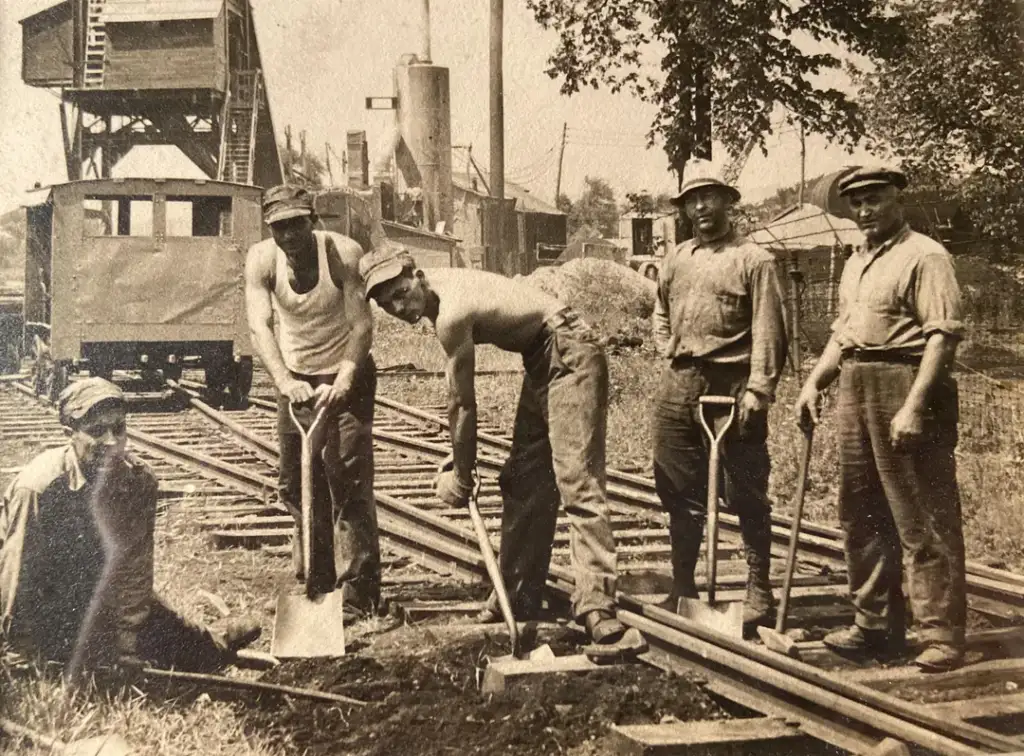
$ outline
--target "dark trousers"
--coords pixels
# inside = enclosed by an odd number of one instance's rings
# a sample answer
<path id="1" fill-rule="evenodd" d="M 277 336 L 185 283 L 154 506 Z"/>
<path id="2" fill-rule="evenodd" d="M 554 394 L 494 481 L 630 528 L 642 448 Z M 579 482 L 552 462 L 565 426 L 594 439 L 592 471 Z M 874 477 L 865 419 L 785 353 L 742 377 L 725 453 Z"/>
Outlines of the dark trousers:
<path id="1" fill-rule="evenodd" d="M 963 644 L 966 618 L 965 556 L 954 452 L 957 441 L 958 399 L 956 383 L 950 378 L 935 386 L 926 413 L 924 439 L 912 449 L 896 451 L 890 443 L 890 422 L 903 404 L 913 382 L 917 368 L 905 364 L 844 362 L 839 382 L 838 407 L 841 477 L 839 493 L 839 518 L 845 534 L 850 593 L 856 610 L 856 624 L 866 629 L 904 631 L 903 568 L 907 575 L 912 610 L 924 641 Z"/>
<path id="2" fill-rule="evenodd" d="M 593 610 L 613 611 L 617 555 L 607 506 L 605 454 L 608 383 L 607 359 L 591 330 L 569 309 L 550 317 L 533 348 L 523 355 L 525 374 L 514 426 L 512 449 L 499 478 L 503 499 L 502 534 L 499 561 L 516 616 L 528 618 L 539 610 L 552 552 L 559 504 L 563 504 L 570 521 L 570 555 L 575 581 L 571 607 L 577 620 Z"/>
<path id="3" fill-rule="evenodd" d="M 138 631 L 136 652 L 141 659 L 159 668 L 174 668 L 186 671 L 207 672 L 220 670 L 226 663 L 225 654 L 226 648 L 222 640 L 204 627 L 187 620 L 170 608 L 159 598 L 154 595 L 147 617 Z M 65 665 L 72 663 L 79 640 L 75 638 L 78 623 L 62 623 L 56 626 L 57 632 L 49 633 L 46 622 L 37 620 L 33 623 L 21 622 L 34 628 L 32 635 L 19 632 L 19 623 L 15 622 L 8 640 L 14 651 L 27 657 Z M 88 659 L 75 662 L 89 668 L 116 663 L 116 643 L 107 624 L 99 635 L 87 640 L 89 650 L 84 654 Z M 63 608 L 54 607 L 46 613 L 53 618 L 58 618 Z"/>
<path id="4" fill-rule="evenodd" d="M 699 396 L 711 394 L 741 398 L 746 389 L 749 366 L 699 362 L 677 359 L 664 368 L 656 396 L 652 426 L 654 449 L 654 470 L 656 491 L 670 519 L 674 569 L 693 570 L 706 521 L 708 484 L 709 441 L 699 419 Z M 745 544 L 756 552 L 759 562 L 768 562 L 770 545 L 770 504 L 767 496 L 770 462 L 767 446 L 767 413 L 752 417 L 741 436 L 738 406 L 735 419 L 720 444 L 724 483 L 720 490 L 726 503 L 739 517 Z M 723 409 L 710 406 L 704 411 L 712 429 L 716 418 L 721 418 Z"/>
<path id="5" fill-rule="evenodd" d="M 376 509 L 373 489 L 374 463 L 372 429 L 376 383 L 376 369 L 372 357 L 357 372 L 349 401 L 327 420 L 329 428 L 321 453 L 313 457 L 313 512 L 312 573 L 315 583 L 325 590 L 346 583 L 354 590 L 354 600 L 376 604 L 380 600 L 380 553 Z M 282 501 L 296 519 L 296 528 L 301 521 L 301 438 L 289 415 L 287 398 L 278 397 L 278 431 L 280 450 L 279 493 Z M 314 386 L 333 382 L 334 375 L 314 376 L 294 375 Z M 297 575 L 301 574 L 302 560 L 299 540 L 296 536 L 292 546 Z M 313 419 L 312 407 L 296 409 L 297 418 L 307 426 Z"/>

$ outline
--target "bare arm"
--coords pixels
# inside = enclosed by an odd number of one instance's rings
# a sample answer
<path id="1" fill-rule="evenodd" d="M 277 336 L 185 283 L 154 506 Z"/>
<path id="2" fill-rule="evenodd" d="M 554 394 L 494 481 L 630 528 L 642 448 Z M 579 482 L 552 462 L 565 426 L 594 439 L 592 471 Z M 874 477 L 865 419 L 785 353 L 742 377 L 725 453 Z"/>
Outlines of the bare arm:
<path id="1" fill-rule="evenodd" d="M 467 318 L 452 324 L 438 323 L 438 335 L 448 357 L 446 372 L 449 388 L 449 421 L 452 440 L 455 473 L 458 480 L 465 484 L 471 484 L 477 456 L 477 409 L 475 395 L 475 346 L 472 333 L 472 322 Z"/>
<path id="2" fill-rule="evenodd" d="M 357 369 L 366 362 L 372 346 L 372 313 L 365 295 L 364 285 L 358 273 L 358 261 L 363 253 L 356 243 L 339 245 L 328 235 L 327 249 L 329 266 L 333 281 L 343 293 L 343 320 L 350 326 L 350 334 L 335 382 L 335 387 L 344 394 L 351 388 Z"/>
<path id="3" fill-rule="evenodd" d="M 273 331 L 273 311 L 271 299 L 271 283 L 272 261 L 262 248 L 251 247 L 248 254 L 245 269 L 245 289 L 246 311 L 250 335 L 255 349 L 278 390 L 284 393 L 284 388 L 292 378 L 284 362 L 281 352 Z"/>

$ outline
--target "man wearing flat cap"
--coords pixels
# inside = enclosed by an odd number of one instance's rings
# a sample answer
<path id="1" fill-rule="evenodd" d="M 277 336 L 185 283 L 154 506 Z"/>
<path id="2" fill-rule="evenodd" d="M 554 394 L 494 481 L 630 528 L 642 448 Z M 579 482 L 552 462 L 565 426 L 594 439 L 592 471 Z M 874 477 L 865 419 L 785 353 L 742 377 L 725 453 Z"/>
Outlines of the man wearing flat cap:
<path id="1" fill-rule="evenodd" d="M 465 506 L 472 494 L 477 453 L 477 411 L 475 393 L 475 345 L 488 344 L 522 355 L 525 372 L 514 428 L 512 448 L 499 478 L 503 501 L 500 559 L 501 569 L 515 616 L 521 621 L 535 619 L 541 607 L 555 533 L 559 505 L 564 503 L 571 527 L 570 555 L 575 576 L 571 610 L 593 639 L 590 655 L 637 653 L 644 648 L 641 636 L 618 621 L 614 609 L 617 559 L 606 496 L 605 442 L 608 381 L 607 359 L 593 332 L 572 309 L 531 285 L 481 270 L 440 268 L 419 269 L 405 250 L 386 248 L 363 257 L 359 264 L 368 295 L 390 314 L 412 324 L 424 317 L 432 322 L 448 360 L 449 418 L 453 449 L 452 469 L 441 472 L 436 482 L 438 497 L 450 506 Z M 481 621 L 497 621 L 501 616 L 494 596 Z"/>
<path id="2" fill-rule="evenodd" d="M 348 618 L 376 611 L 380 598 L 380 551 L 373 485 L 373 452 L 372 425 L 377 372 L 371 355 L 372 319 L 357 266 L 363 251 L 359 244 L 344 235 L 314 229 L 317 219 L 311 194 L 302 187 L 283 185 L 268 189 L 263 200 L 264 219 L 273 236 L 250 247 L 246 264 L 246 304 L 252 341 L 278 391 L 278 432 L 280 448 L 279 491 L 281 499 L 296 519 L 296 537 L 301 519 L 301 437 L 290 416 L 289 404 L 296 405 L 296 415 L 307 425 L 322 410 L 328 414 L 328 432 L 321 452 L 313 460 L 313 515 L 311 584 L 319 593 L 342 589 Z M 293 565 L 298 579 L 304 580 L 299 537 L 293 538 Z"/>
<path id="3" fill-rule="evenodd" d="M 20 471 L 6 492 L 0 511 L 0 636 L 21 655 L 63 664 L 66 677 L 77 680 L 81 673 L 106 668 L 132 674 L 146 664 L 199 671 L 214 671 L 231 662 L 237 650 L 260 636 L 258 623 L 235 621 L 221 637 L 186 621 L 155 596 L 153 588 L 154 536 L 158 483 L 149 468 L 125 452 L 127 438 L 124 396 L 116 386 L 100 377 L 74 382 L 58 398 L 60 421 L 70 439 L 66 446 L 41 452 Z"/>
<path id="4" fill-rule="evenodd" d="M 904 174 L 887 167 L 863 167 L 841 178 L 837 190 L 847 201 L 867 242 L 847 260 L 840 282 L 838 312 L 828 344 L 804 386 L 796 406 L 800 423 L 818 422 L 818 394 L 838 377 L 837 415 L 841 474 L 838 509 L 845 538 L 850 592 L 855 611 L 855 624 L 825 636 L 824 644 L 841 653 L 887 655 L 902 651 L 905 639 L 905 602 L 902 590 L 902 570 L 907 572 L 911 606 L 924 648 L 914 662 L 926 671 L 946 671 L 963 664 L 966 611 L 965 555 L 954 452 L 957 441 L 958 394 L 949 370 L 964 329 L 960 316 L 960 299 L 951 256 L 940 243 L 910 229 L 903 217 L 899 192 L 908 184 Z"/>
<path id="5" fill-rule="evenodd" d="M 730 207 L 741 198 L 737 189 L 711 177 L 687 181 L 673 201 L 693 223 L 694 236 L 666 254 L 659 271 L 653 322 L 655 341 L 665 362 L 655 400 L 653 423 L 655 486 L 660 499 L 668 514 L 674 585 L 664 607 L 675 612 L 679 598 L 697 598 L 694 576 L 707 514 L 708 440 L 699 420 L 699 396 L 723 395 L 735 398 L 738 420 L 723 438 L 724 499 L 739 518 L 749 573 L 743 619 L 747 630 L 770 621 L 775 606 L 769 579 L 771 534 L 770 504 L 767 495 L 770 464 L 767 448 L 767 412 L 786 361 L 787 339 L 781 292 L 772 254 L 737 233 L 729 218 Z"/>

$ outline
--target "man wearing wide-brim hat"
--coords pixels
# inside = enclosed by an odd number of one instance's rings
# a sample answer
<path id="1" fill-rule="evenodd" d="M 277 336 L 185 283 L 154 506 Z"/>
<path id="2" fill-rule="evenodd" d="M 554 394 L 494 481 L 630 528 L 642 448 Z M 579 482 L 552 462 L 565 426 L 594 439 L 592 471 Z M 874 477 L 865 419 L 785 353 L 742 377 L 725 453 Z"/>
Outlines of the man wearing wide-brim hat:
<path id="1" fill-rule="evenodd" d="M 211 672 L 231 662 L 236 651 L 259 637 L 259 625 L 248 621 L 234 621 L 220 637 L 179 617 L 153 593 L 154 537 L 158 482 L 151 471 L 126 451 L 127 436 L 124 395 L 116 385 L 97 377 L 71 383 L 58 398 L 59 419 L 70 439 L 67 445 L 41 452 L 18 473 L 0 503 L 0 635 L 18 654 L 39 661 L 61 663 L 68 678 L 77 679 L 80 673 L 105 669 L 134 675 L 146 664 Z"/>
<path id="2" fill-rule="evenodd" d="M 263 199 L 264 220 L 273 236 L 249 248 L 246 265 L 246 307 L 253 343 L 278 392 L 279 496 L 296 520 L 292 563 L 297 579 L 306 580 L 300 546 L 301 498 L 301 437 L 292 420 L 289 406 L 294 405 L 299 420 L 308 425 L 318 412 L 326 412 L 328 430 L 322 449 L 313 459 L 312 553 L 309 582 L 319 594 L 342 589 L 347 619 L 356 619 L 377 610 L 380 599 L 380 548 L 373 486 L 374 464 L 372 426 L 376 385 L 376 368 L 371 354 L 372 318 L 357 268 L 364 251 L 358 243 L 343 234 L 315 229 L 318 220 L 312 194 L 302 186 L 284 184 L 267 190 Z"/>
<path id="3" fill-rule="evenodd" d="M 693 223 L 694 238 L 680 244 L 665 256 L 660 269 L 653 321 L 655 339 L 665 363 L 656 397 L 653 422 L 655 485 L 663 507 L 668 511 L 673 570 L 673 588 L 664 606 L 675 612 L 679 598 L 697 598 L 694 574 L 704 530 L 708 481 L 708 442 L 698 417 L 698 397 L 709 394 L 732 396 L 736 399 L 738 420 L 724 437 L 725 500 L 739 516 L 749 574 L 743 618 L 748 630 L 769 621 L 775 606 L 769 580 L 771 523 L 767 489 L 770 467 L 767 446 L 767 411 L 786 360 L 787 341 L 781 291 L 772 254 L 737 233 L 729 218 L 730 207 L 741 197 L 737 189 L 715 178 L 697 178 L 686 182 L 673 200 Z"/>
<path id="4" fill-rule="evenodd" d="M 838 653 L 888 655 L 901 653 L 906 638 L 901 566 L 907 570 L 911 606 L 924 648 L 914 661 L 922 670 L 940 672 L 958 667 L 964 660 L 966 608 L 965 556 L 954 452 L 957 441 L 958 394 L 949 370 L 964 329 L 960 313 L 960 297 L 951 256 L 940 243 L 910 229 L 903 217 L 900 193 L 908 184 L 905 174 L 885 165 L 857 168 L 841 178 L 838 186 L 867 242 L 846 261 L 839 288 L 839 311 L 827 346 L 805 384 L 795 407 L 801 423 L 818 422 L 818 393 L 839 377 L 837 412 L 840 465 L 839 516 L 845 535 L 850 593 L 856 611 L 854 625 L 828 634 L 823 642 Z"/>

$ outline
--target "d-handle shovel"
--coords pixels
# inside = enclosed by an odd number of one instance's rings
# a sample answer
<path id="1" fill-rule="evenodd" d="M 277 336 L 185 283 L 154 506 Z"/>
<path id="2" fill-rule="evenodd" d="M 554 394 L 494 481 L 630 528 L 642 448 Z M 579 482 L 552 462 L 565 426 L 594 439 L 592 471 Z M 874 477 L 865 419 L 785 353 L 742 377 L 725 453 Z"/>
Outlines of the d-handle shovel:
<path id="1" fill-rule="evenodd" d="M 801 454 L 795 502 L 781 599 L 774 628 L 764 627 L 757 627 L 758 635 L 767 648 L 794 658 L 800 658 L 799 649 L 794 640 L 785 634 L 792 582 L 796 561 L 813 437 L 813 425 L 806 424 L 801 426 L 802 434 Z"/>
<path id="2" fill-rule="evenodd" d="M 707 603 L 697 599 L 679 598 L 677 613 L 705 627 L 730 636 L 743 638 L 743 602 L 726 602 L 716 603 L 717 547 L 718 533 L 718 494 L 720 470 L 720 443 L 734 421 L 736 410 L 734 397 L 706 395 L 699 398 L 699 419 L 709 439 L 708 489 L 706 539 L 706 577 Z M 716 430 L 707 421 L 705 407 L 728 407 L 728 415 Z"/>
<path id="3" fill-rule="evenodd" d="M 305 587 L 304 595 L 280 594 L 278 599 L 272 648 L 273 655 L 282 659 L 343 656 L 345 652 L 343 628 L 343 606 L 342 591 L 332 590 L 321 594 L 312 574 L 313 514 L 313 465 L 314 443 L 319 448 L 323 438 L 325 410 L 319 411 L 307 430 L 295 416 L 294 405 L 289 404 L 289 414 L 301 438 L 301 521 L 299 531 Z"/>

